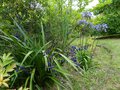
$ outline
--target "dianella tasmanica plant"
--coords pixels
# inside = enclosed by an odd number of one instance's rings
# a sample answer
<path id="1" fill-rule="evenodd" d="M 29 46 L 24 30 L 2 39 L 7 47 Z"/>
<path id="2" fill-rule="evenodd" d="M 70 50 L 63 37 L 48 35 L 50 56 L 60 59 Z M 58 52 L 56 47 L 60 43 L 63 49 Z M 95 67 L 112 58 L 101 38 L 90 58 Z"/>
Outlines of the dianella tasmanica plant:
<path id="1" fill-rule="evenodd" d="M 50 88 L 54 85 L 56 85 L 57 88 L 66 88 L 66 86 L 64 85 L 70 86 L 68 87 L 72 89 L 71 83 L 69 77 L 71 76 L 66 69 L 61 63 L 62 60 L 64 60 L 75 69 L 77 70 L 74 63 L 64 55 L 63 54 L 62 50 L 57 48 L 51 48 L 51 42 L 46 42 L 45 37 L 42 21 L 41 23 L 41 27 L 42 33 L 40 32 L 37 37 L 32 37 L 30 36 L 22 29 L 21 28 L 15 20 L 13 19 L 14 22 L 17 27 L 19 28 L 22 37 L 24 38 L 19 38 L 15 36 L 5 32 L 1 30 L 0 32 L 2 33 L 1 38 L 7 41 L 12 48 L 12 54 L 14 55 L 16 62 L 18 62 L 14 77 L 13 78 L 13 82 L 9 85 L 13 88 L 19 88 L 19 84 L 21 86 L 25 86 L 25 88 L 29 88 L 31 90 L 38 89 L 42 89 L 40 88 L 44 89 L 42 90 Z M 22 80 L 21 81 L 21 82 L 18 81 Z"/>

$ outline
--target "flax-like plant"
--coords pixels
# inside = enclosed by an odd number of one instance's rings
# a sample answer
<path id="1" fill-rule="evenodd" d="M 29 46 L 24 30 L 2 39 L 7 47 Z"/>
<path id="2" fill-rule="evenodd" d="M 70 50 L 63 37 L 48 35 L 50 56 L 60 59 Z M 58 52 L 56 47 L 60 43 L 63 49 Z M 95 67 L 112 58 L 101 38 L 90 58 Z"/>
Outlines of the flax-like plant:
<path id="1" fill-rule="evenodd" d="M 72 85 L 71 87 L 69 77 L 72 75 L 69 75 L 68 71 L 62 65 L 60 61 L 62 59 L 63 59 L 70 64 L 73 68 L 77 70 L 74 63 L 70 60 L 64 55 L 63 55 L 61 51 L 56 49 L 55 48 L 51 49 L 51 52 L 47 54 L 46 50 L 50 47 L 51 43 L 52 42 L 46 42 L 45 37 L 42 21 L 41 24 L 41 31 L 43 32 L 38 33 L 38 36 L 32 37 L 31 37 L 19 26 L 17 22 L 13 19 L 15 25 L 18 27 L 20 35 L 24 38 L 22 38 L 16 37 L 4 31 L 0 30 L 1 33 L 0 37 L 7 42 L 9 42 L 9 45 L 11 45 L 11 51 L 13 55 L 15 58 L 16 62 L 18 62 L 18 64 L 16 70 L 14 74 L 14 79 L 13 77 L 12 82 L 10 85 L 11 88 L 16 88 L 20 86 L 25 86 L 25 88 L 29 88 L 31 90 L 38 89 L 42 88 L 43 90 L 54 85 L 57 85 L 58 88 L 63 87 L 61 88 L 66 88 L 65 84 L 66 85 L 67 85 L 67 83 L 72 90 Z M 28 82 L 29 80 L 30 82 L 30 83 Z M 19 82 L 20 81 L 22 82 Z"/>

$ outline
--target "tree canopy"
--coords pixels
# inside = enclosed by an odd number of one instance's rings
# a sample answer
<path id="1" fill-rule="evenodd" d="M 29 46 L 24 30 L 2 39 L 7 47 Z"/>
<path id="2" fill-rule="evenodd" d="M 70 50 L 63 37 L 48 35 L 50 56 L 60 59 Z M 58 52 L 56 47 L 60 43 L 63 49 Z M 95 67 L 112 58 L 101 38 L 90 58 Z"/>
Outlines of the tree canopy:
<path id="1" fill-rule="evenodd" d="M 108 34 L 113 34 L 120 33 L 120 21 L 119 23 L 120 19 L 120 9 L 119 4 L 120 6 L 120 0 L 99 0 L 100 3 L 93 9 L 94 14 L 97 15 L 101 15 L 101 18 L 100 22 L 103 23 L 107 23 L 109 27 L 108 32 Z"/>

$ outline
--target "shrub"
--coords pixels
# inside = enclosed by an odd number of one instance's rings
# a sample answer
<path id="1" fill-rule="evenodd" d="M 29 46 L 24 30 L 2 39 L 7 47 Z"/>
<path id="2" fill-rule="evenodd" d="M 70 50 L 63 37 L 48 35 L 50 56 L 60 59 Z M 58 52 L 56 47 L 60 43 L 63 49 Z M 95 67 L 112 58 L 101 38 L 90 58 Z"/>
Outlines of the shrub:
<path id="1" fill-rule="evenodd" d="M 120 22 L 119 16 L 120 18 L 120 12 L 119 14 L 120 8 L 119 7 L 120 1 L 118 0 L 106 0 L 102 1 L 95 7 L 93 9 L 94 14 L 98 15 L 98 19 L 97 17 L 95 22 L 99 22 L 98 21 L 101 23 L 105 23 L 108 24 L 109 28 L 108 29 L 107 34 L 115 34 L 120 33 L 120 26 L 119 28 L 120 24 L 119 20 Z M 105 33 L 100 33 L 103 34 Z"/>

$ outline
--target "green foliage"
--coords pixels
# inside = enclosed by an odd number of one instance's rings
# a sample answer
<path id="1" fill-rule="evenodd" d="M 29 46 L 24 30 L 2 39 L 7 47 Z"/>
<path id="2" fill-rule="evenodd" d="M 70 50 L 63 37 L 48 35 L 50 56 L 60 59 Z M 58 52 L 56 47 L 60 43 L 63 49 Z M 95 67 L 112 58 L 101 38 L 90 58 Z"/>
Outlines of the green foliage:
<path id="1" fill-rule="evenodd" d="M 120 2 L 119 0 L 106 0 L 104 3 L 102 2 L 96 6 L 93 10 L 95 14 L 102 14 L 100 15 L 101 19 L 99 21 L 100 23 L 107 23 L 109 27 L 108 32 L 108 34 L 113 34 L 120 33 L 120 26 L 119 28 L 120 25 L 119 20 L 120 22 L 119 16 L 120 18 L 120 10 L 119 6 Z M 96 20 L 98 21 L 97 19 Z"/>
<path id="2" fill-rule="evenodd" d="M 41 36 L 43 37 L 37 37 L 35 38 L 31 37 L 24 32 L 24 30 L 20 29 L 20 27 L 16 22 L 16 24 L 20 30 L 22 30 L 23 33 L 20 35 L 25 35 L 25 38 L 22 40 L 8 33 L 1 31 L 1 33 L 5 34 L 0 37 L 8 41 L 13 48 L 12 49 L 12 54 L 14 55 L 15 59 L 19 64 L 17 65 L 19 65 L 26 68 L 26 69 L 30 69 L 28 71 L 30 75 L 25 75 L 24 70 L 18 69 L 18 72 L 16 72 L 13 82 L 11 85 L 11 87 L 20 87 L 17 85 L 24 85 L 24 83 L 28 77 L 30 81 L 30 85 L 26 85 L 30 87 L 31 90 L 37 88 L 37 86 L 41 88 L 47 88 L 53 85 L 55 85 L 59 86 L 63 88 L 65 88 L 65 86 L 60 82 L 62 81 L 58 79 L 60 78 L 64 78 L 65 82 L 70 82 L 69 77 L 70 76 L 64 67 L 60 64 L 59 60 L 61 59 L 65 59 L 71 66 L 77 70 L 77 69 L 72 61 L 67 58 L 67 57 L 63 55 L 61 51 L 57 51 L 53 49 L 51 53 L 52 54 L 54 54 L 50 60 L 49 56 L 50 58 L 49 54 L 47 55 L 46 56 L 45 50 L 51 46 L 50 42 L 46 43 L 45 43 L 44 39 L 45 39 L 44 35 Z M 54 65 L 54 68 L 49 70 L 49 68 L 53 68 L 51 67 L 49 67 L 49 62 Z M 20 82 L 18 81 L 22 79 L 22 81 Z M 62 57 L 57 57 L 60 55 Z M 44 34 L 44 30 L 43 32 L 42 34 Z M 70 86 L 69 84 L 70 88 L 73 88 Z M 20 75 L 21 77 L 18 76 Z"/>
<path id="3" fill-rule="evenodd" d="M 111 10 L 110 9 L 106 7 L 113 2 L 111 1 L 113 0 L 105 0 L 104 2 L 100 1 L 99 0 L 99 4 L 96 4 L 98 5 L 93 8 L 94 14 L 99 14 L 105 11 L 107 12 L 109 10 L 105 10 L 107 9 Z"/>
<path id="4" fill-rule="evenodd" d="M 88 70 L 82 74 L 80 75 L 78 74 L 74 71 L 73 71 L 70 73 L 75 75 L 74 76 L 72 83 L 73 81 L 73 90 L 87 90 L 91 89 L 92 90 L 96 90 L 97 87 L 97 90 L 108 90 L 112 89 L 119 90 L 119 86 L 117 86 L 120 82 L 120 55 L 119 57 L 120 52 L 116 52 L 120 49 L 120 44 L 119 39 L 102 39 L 100 40 L 96 40 L 97 44 L 97 47 L 95 47 L 94 55 L 92 60 L 93 64 L 93 67 Z M 77 39 L 72 43 L 72 45 L 76 45 L 78 46 L 80 41 L 81 40 Z M 98 45 L 99 45 L 103 46 L 107 48 L 112 52 L 108 53 L 108 52 L 105 48 L 101 47 L 98 47 Z"/>
<path id="5" fill-rule="evenodd" d="M 83 38 L 83 41 L 82 39 L 79 46 L 79 50 L 76 50 L 76 59 L 77 57 L 79 64 L 80 62 L 80 66 L 83 70 L 87 70 L 91 68 L 92 68 L 93 64 L 92 66 L 93 62 L 92 64 L 93 61 L 92 61 L 95 48 L 96 45 L 95 40 L 94 40 L 90 37 L 86 37 L 88 38 Z"/>
<path id="6" fill-rule="evenodd" d="M 83 36 L 79 38 L 74 42 L 73 41 L 72 45 L 75 45 L 71 47 L 70 52 L 70 57 L 72 61 L 77 65 L 75 66 L 83 70 L 84 71 L 90 70 L 89 69 L 94 67 L 93 62 L 93 58 L 96 45 L 96 41 L 91 37 L 90 37 Z"/>
<path id="7" fill-rule="evenodd" d="M 8 80 L 9 82 L 11 75 L 10 77 L 11 73 L 9 72 L 13 72 L 15 67 L 16 67 L 16 64 L 13 58 L 14 57 L 9 56 L 12 54 L 9 53 L 7 54 L 3 54 L 3 56 L 0 56 L 0 88 L 6 87 L 10 87 L 8 85 Z"/>
<path id="8" fill-rule="evenodd" d="M 86 50 L 80 50 L 82 51 L 77 51 L 76 54 L 76 56 L 80 63 L 80 65 L 83 70 L 87 70 L 91 68 L 92 66 L 92 60 L 91 56 L 93 55 L 89 54 L 91 53 Z"/>
<path id="9" fill-rule="evenodd" d="M 64 48 L 64 50 L 69 43 L 70 43 L 68 39 L 69 35 L 68 33 L 70 33 L 74 30 L 76 22 L 79 16 L 78 16 L 80 12 L 84 10 L 85 6 L 92 0 L 76 0 L 77 3 L 78 1 L 78 5 L 79 9 L 77 11 L 72 9 L 74 1 L 70 0 L 66 1 L 67 0 L 45 0 L 47 1 L 41 0 L 34 1 L 28 0 L 27 1 L 21 0 L 16 0 L 18 1 L 13 0 L 9 1 L 5 0 L 1 0 L 1 6 L 0 4 L 1 12 L 0 11 L 1 19 L 1 29 L 10 32 L 14 32 L 14 35 L 16 35 L 20 36 L 18 32 L 18 29 L 14 24 L 11 18 L 12 17 L 21 27 L 23 29 L 29 33 L 29 35 L 33 36 L 42 31 L 41 28 L 41 20 L 43 23 L 45 35 L 47 41 L 52 41 L 53 46 L 56 47 Z"/>
<path id="10" fill-rule="evenodd" d="M 1 0 L 0 3 L 0 35 L 1 39 L 0 41 L 5 43 L 0 44 L 1 48 L 3 46 L 9 49 L 10 47 L 11 52 L 15 59 L 17 63 L 17 66 L 15 71 L 14 71 L 12 79 L 10 84 L 10 88 L 14 88 L 27 89 L 29 88 L 31 90 L 41 89 L 45 90 L 51 88 L 51 87 L 57 85 L 55 86 L 59 89 L 67 88 L 66 87 L 68 84 L 68 89 L 72 89 L 71 83 L 69 77 L 71 76 L 68 72 L 66 67 L 63 62 L 60 62 L 63 60 L 73 68 L 78 71 L 75 64 L 68 58 L 64 55 L 71 42 L 73 41 L 69 36 L 74 30 L 76 26 L 76 22 L 80 16 L 79 17 L 79 13 L 83 10 L 90 0 L 77 0 L 79 8 L 79 10 L 77 11 L 72 9 L 73 2 L 72 0 L 68 0 L 68 2 L 65 1 L 67 0 L 39 0 L 35 1 L 27 0 L 9 0 L 11 1 L 5 0 Z M 49 54 L 46 50 L 50 50 Z"/>
<path id="11" fill-rule="evenodd" d="M 12 21 L 11 17 L 15 19 L 26 31 L 29 31 L 29 33 L 36 33 L 40 30 L 38 30 L 39 28 L 37 24 L 40 23 L 42 16 L 44 15 L 41 9 L 36 9 L 31 7 L 32 3 L 32 2 L 28 0 L 29 1 L 17 0 L 18 1 L 12 0 L 11 1 L 3 0 L 5 1 L 1 0 L 1 6 L 0 4 L 1 11 L 1 13 L 0 11 L 2 22 L 1 20 L 2 24 L 3 22 L 2 29 L 12 30 L 12 32 L 16 30 L 17 29 L 14 25 Z"/>

